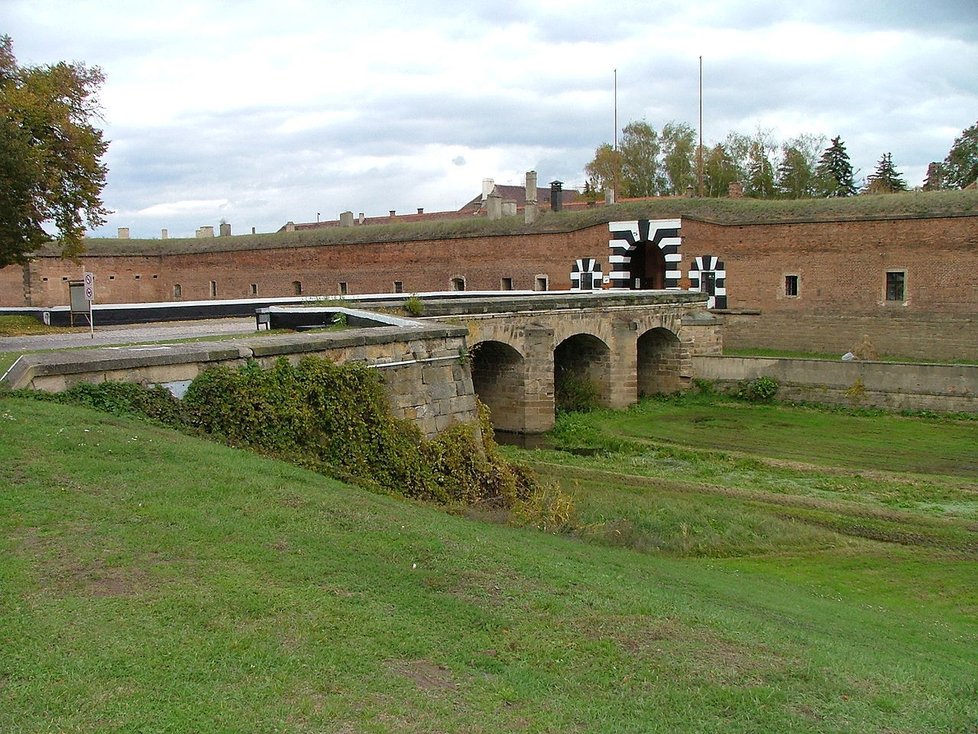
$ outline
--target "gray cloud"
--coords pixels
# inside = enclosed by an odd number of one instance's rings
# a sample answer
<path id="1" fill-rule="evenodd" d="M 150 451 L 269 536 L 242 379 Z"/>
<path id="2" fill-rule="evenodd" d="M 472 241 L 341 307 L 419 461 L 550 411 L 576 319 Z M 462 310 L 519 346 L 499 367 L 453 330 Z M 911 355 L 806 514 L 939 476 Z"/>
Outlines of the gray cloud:
<path id="1" fill-rule="evenodd" d="M 978 105 L 978 17 L 971 2 L 887 3 L 883 13 L 880 5 L 831 0 L 786 5 L 778 0 L 694 3 L 624 1 L 602 6 L 575 0 L 552 6 L 527 0 L 493 5 L 465 5 L 439 0 L 412 2 L 409 15 L 391 12 L 387 3 L 331 4 L 246 2 L 231 12 L 219 1 L 141 10 L 116 0 L 94 6 L 7 0 L 4 13 L 19 59 L 30 64 L 75 58 L 104 68 L 108 79 L 102 95 L 109 146 L 106 203 L 118 211 L 104 231 L 130 225 L 134 235 L 191 234 L 196 227 L 228 218 L 236 232 L 275 230 L 287 220 L 306 221 L 348 209 L 373 215 L 423 206 L 427 211 L 456 208 L 479 192 L 484 176 L 518 184 L 523 171 L 534 167 L 543 182 L 557 177 L 571 185 L 583 184 L 583 168 L 598 145 L 613 139 L 613 72 L 618 69 L 618 122 L 645 119 L 658 128 L 672 119 L 697 125 L 699 55 L 704 57 L 704 132 L 708 143 L 723 139 L 730 130 L 771 129 L 780 140 L 803 133 L 843 136 L 855 166 L 868 174 L 881 154 L 890 151 L 912 185 L 919 183 L 929 161 L 942 159 L 960 130 L 974 122 Z"/>

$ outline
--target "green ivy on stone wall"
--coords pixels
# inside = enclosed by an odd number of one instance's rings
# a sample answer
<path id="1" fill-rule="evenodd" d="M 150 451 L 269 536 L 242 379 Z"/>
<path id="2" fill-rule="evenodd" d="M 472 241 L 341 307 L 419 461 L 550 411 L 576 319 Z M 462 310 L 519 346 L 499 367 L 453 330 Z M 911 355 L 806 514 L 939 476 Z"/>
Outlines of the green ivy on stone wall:
<path id="1" fill-rule="evenodd" d="M 512 514 L 522 524 L 538 524 L 527 510 L 541 504 L 534 498 L 561 492 L 557 487 L 544 487 L 530 470 L 505 460 L 495 444 L 487 407 L 480 405 L 479 421 L 456 425 L 428 440 L 413 423 L 393 417 L 379 373 L 359 363 L 336 364 L 321 357 L 307 356 L 295 365 L 282 358 L 269 370 L 252 361 L 239 368 L 220 366 L 206 370 L 191 383 L 182 401 L 160 387 L 148 388 L 126 383 L 85 384 L 56 395 L 29 393 L 36 397 L 76 403 L 117 414 L 131 414 L 155 419 L 165 424 L 293 463 L 337 478 L 354 481 L 400 495 L 447 504 L 481 505 L 519 511 Z"/>

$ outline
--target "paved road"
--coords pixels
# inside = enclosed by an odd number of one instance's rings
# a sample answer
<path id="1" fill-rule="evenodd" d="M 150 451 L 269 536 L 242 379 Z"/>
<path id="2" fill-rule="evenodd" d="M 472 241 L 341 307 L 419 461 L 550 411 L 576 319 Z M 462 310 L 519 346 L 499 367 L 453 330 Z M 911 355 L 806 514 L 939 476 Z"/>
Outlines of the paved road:
<path id="1" fill-rule="evenodd" d="M 149 343 L 172 340 L 254 333 L 256 329 L 255 317 L 238 318 L 215 319 L 118 326 L 96 326 L 94 336 L 88 331 L 77 331 L 55 334 L 9 337 L 0 337 L 0 352 L 23 352 L 78 347 Z"/>

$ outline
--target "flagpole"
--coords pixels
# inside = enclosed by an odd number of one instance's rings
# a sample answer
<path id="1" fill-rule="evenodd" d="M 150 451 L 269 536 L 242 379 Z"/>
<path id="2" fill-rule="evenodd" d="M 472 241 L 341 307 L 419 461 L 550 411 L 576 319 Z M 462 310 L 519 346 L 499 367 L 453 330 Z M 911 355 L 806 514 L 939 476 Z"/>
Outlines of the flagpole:
<path id="1" fill-rule="evenodd" d="M 703 189 L 703 92 L 703 58 L 701 54 L 699 57 L 699 135 L 698 158 L 697 166 L 698 168 L 698 195 L 702 198 L 704 194 Z"/>
<path id="2" fill-rule="evenodd" d="M 617 153 L 618 147 L 618 121 L 617 98 L 617 70 L 615 67 L 614 72 L 614 145 L 614 149 Z"/>

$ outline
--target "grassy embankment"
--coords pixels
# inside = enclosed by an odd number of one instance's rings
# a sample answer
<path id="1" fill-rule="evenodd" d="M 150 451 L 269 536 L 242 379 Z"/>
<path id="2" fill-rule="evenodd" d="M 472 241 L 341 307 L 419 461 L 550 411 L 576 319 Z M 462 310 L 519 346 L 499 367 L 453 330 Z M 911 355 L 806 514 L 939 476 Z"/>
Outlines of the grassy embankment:
<path id="1" fill-rule="evenodd" d="M 193 238 L 139 239 L 89 238 L 85 242 L 89 254 L 158 254 L 315 246 L 346 243 L 390 242 L 570 231 L 619 220 L 686 217 L 724 224 L 748 224 L 807 221 L 839 221 L 894 217 L 920 217 L 973 215 L 978 207 L 978 194 L 974 191 L 938 191 L 880 195 L 864 195 L 839 199 L 766 200 L 754 199 L 659 197 L 623 202 L 615 205 L 544 213 L 531 225 L 525 225 L 522 215 L 489 221 L 485 216 L 463 215 L 456 219 L 398 222 L 348 227 L 336 227 L 201 239 Z M 56 254 L 53 245 L 41 254 Z"/>
<path id="2" fill-rule="evenodd" d="M 564 419 L 555 440 L 574 451 L 517 452 L 576 494 L 581 525 L 574 538 L 467 521 L 426 506 L 367 493 L 286 465 L 134 421 L 58 405 L 6 398 L 0 409 L 0 731 L 740 731 L 973 731 L 978 717 L 978 421 L 869 416 L 708 401 L 648 402 L 629 412 Z"/>

